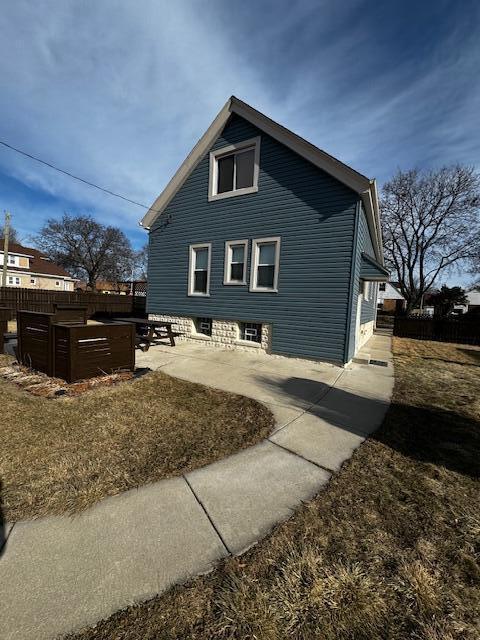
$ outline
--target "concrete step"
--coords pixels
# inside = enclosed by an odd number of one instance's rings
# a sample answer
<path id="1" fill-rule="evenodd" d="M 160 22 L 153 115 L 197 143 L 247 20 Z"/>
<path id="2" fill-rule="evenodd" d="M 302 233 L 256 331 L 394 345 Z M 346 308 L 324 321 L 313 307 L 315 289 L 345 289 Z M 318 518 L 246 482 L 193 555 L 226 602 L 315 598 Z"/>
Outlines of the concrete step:
<path id="1" fill-rule="evenodd" d="M 370 362 L 370 357 L 371 359 L 370 353 L 363 353 L 359 351 L 356 356 L 353 357 L 352 361 L 357 364 L 367 364 L 367 366 Z"/>

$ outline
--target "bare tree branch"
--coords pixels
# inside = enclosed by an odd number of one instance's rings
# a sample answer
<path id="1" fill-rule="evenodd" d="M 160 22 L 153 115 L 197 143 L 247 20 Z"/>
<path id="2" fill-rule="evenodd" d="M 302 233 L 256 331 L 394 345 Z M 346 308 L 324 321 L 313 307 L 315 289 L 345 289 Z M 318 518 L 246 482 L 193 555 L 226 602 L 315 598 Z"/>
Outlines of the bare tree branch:
<path id="1" fill-rule="evenodd" d="M 60 221 L 50 218 L 35 238 L 35 244 L 56 262 L 65 268 L 75 277 L 86 278 L 88 286 L 94 290 L 97 279 L 103 279 L 115 282 L 129 276 L 133 257 L 133 252 L 129 241 L 122 231 L 117 228 L 102 225 L 89 216 L 71 216 L 65 213 Z"/>
<path id="2" fill-rule="evenodd" d="M 415 169 L 404 172 L 400 171 L 383 186 L 381 204 L 385 255 L 387 263 L 395 273 L 402 293 L 407 301 L 407 312 L 412 310 L 440 276 L 456 266 L 472 270 L 480 264 L 480 175 L 472 168 L 457 165 L 440 169 L 436 171 L 424 172 Z"/>

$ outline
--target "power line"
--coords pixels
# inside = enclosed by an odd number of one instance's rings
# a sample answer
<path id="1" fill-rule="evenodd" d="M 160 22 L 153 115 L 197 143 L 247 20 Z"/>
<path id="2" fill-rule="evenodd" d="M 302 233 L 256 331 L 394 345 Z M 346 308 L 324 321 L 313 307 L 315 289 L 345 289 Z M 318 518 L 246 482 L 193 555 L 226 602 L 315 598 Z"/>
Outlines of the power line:
<path id="1" fill-rule="evenodd" d="M 1 140 L 0 139 L 0 144 L 22 155 L 38 162 L 74 179 L 108 194 L 121 199 L 130 203 L 148 210 L 150 207 L 142 203 L 133 200 L 89 181 L 75 175 L 52 164 L 13 146 Z"/>

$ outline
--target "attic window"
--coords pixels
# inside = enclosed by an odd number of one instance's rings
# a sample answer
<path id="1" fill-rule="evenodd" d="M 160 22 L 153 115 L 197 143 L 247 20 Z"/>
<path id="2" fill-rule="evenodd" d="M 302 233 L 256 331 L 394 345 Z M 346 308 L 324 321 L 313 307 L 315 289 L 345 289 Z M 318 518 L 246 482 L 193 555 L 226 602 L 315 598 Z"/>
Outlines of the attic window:
<path id="1" fill-rule="evenodd" d="M 210 153 L 209 200 L 212 200 L 258 192 L 259 153 L 260 149 L 260 136 L 244 142 L 219 149 Z"/>

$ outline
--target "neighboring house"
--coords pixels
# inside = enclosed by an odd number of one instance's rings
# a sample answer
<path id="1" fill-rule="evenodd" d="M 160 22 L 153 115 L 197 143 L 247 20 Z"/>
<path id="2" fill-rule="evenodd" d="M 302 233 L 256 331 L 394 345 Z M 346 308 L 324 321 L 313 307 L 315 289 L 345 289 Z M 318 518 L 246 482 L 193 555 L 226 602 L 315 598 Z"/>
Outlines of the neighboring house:
<path id="1" fill-rule="evenodd" d="M 128 295 L 131 291 L 131 284 L 123 282 L 119 282 L 101 281 L 100 280 L 96 282 L 95 289 L 96 292 L 105 294 Z M 75 284 L 75 290 L 80 291 L 85 291 L 89 290 L 86 282 L 82 281 L 76 281 Z"/>
<path id="2" fill-rule="evenodd" d="M 480 308 L 480 290 L 478 289 L 473 289 L 469 291 L 468 290 L 466 295 L 468 300 L 467 311 L 471 311 L 471 310 Z"/>
<path id="3" fill-rule="evenodd" d="M 463 305 L 455 305 L 454 310 L 463 314 L 480 308 L 480 290 L 476 289 L 472 289 L 467 291 L 466 290 L 467 304 Z"/>
<path id="4" fill-rule="evenodd" d="M 34 289 L 65 291 L 74 291 L 74 279 L 61 267 L 52 262 L 46 255 L 36 249 L 9 242 L 8 248 L 7 269 L 7 286 Z M 0 269 L 4 262 L 3 238 L 0 242 Z"/>
<path id="5" fill-rule="evenodd" d="M 397 313 L 403 311 L 406 306 L 406 301 L 404 297 L 400 292 L 398 283 L 394 282 L 384 282 L 379 284 L 377 303 L 378 309 L 387 312 Z"/>
<path id="6" fill-rule="evenodd" d="M 272 353 L 347 363 L 372 333 L 376 314 L 377 282 L 388 280 L 388 272 L 383 266 L 382 243 L 375 181 L 369 179 L 309 143 L 236 98 L 232 96 L 140 223 L 149 230 L 149 248 L 147 310 L 151 317 L 175 321 L 188 339 L 225 347 L 260 348 Z"/>

